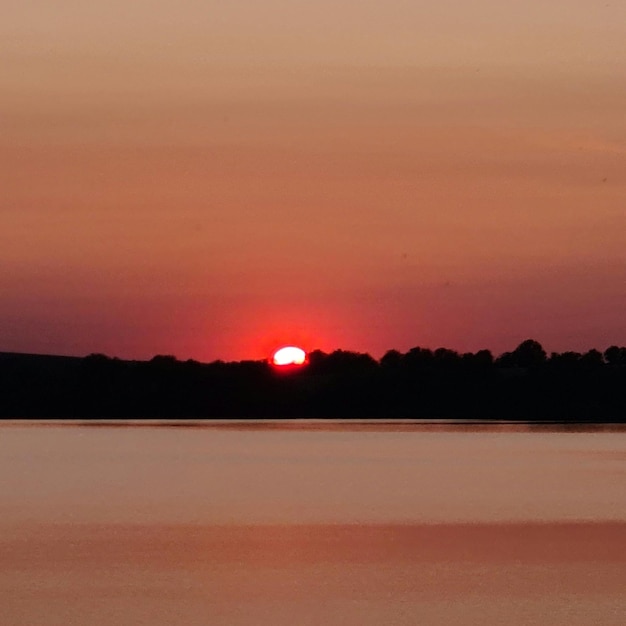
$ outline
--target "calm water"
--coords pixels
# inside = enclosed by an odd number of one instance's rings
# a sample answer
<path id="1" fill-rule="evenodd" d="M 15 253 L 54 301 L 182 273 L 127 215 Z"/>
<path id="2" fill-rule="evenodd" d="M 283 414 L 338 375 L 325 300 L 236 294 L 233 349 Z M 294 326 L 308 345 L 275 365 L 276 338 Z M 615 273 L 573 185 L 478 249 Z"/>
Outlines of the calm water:
<path id="1" fill-rule="evenodd" d="M 307 423 L 231 425 L 204 428 L 14 425 L 0 425 L 0 623 L 7 626 L 134 625 L 428 624 L 624 625 L 626 599 L 626 430 L 584 432 L 502 427 L 437 427 L 422 425 L 352 425 Z"/>

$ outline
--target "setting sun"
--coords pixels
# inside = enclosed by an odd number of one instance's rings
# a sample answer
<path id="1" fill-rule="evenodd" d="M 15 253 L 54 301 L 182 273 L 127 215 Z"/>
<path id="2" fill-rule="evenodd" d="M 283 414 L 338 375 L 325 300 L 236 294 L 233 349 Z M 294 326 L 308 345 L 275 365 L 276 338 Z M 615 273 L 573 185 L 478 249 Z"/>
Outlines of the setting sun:
<path id="1" fill-rule="evenodd" d="M 286 346 L 275 351 L 272 358 L 272 363 L 277 366 L 294 365 L 301 365 L 305 363 L 306 359 L 306 355 L 305 351 L 298 347 L 292 346 Z"/>

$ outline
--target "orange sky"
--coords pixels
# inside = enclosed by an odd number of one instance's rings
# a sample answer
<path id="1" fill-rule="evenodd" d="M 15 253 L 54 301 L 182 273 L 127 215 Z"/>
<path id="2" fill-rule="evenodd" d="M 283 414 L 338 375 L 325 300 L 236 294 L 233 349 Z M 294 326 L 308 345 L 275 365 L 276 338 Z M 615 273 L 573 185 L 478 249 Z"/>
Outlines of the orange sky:
<path id="1" fill-rule="evenodd" d="M 505 350 L 532 336 L 554 351 L 626 344 L 626 22 L 626 4 L 574 0 L 537 3 L 393 0 L 383 3 L 362 1 L 155 1 L 92 3 L 10 0 L 0 27 L 0 172 L 0 350 L 78 354 L 98 353 L 146 359 L 159 352 L 203 360 L 265 357 L 275 343 L 300 342 L 307 348 L 364 350 L 379 357 L 386 349 L 416 346 Z"/>

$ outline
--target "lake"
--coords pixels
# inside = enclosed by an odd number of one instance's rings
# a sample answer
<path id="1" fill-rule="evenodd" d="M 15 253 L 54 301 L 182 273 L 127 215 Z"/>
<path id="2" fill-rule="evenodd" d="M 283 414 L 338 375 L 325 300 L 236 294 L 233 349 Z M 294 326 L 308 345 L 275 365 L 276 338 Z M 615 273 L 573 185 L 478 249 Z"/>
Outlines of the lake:
<path id="1" fill-rule="evenodd" d="M 626 428 L 557 428 L 517 425 L 304 422 L 190 423 L 176 427 L 159 422 L 147 425 L 7 423 L 0 425 L 0 601 L 2 626 L 133 625 L 167 626 L 321 624 L 339 625 L 422 624 L 434 626 L 501 624 L 554 626 L 624 625 L 626 599 Z"/>

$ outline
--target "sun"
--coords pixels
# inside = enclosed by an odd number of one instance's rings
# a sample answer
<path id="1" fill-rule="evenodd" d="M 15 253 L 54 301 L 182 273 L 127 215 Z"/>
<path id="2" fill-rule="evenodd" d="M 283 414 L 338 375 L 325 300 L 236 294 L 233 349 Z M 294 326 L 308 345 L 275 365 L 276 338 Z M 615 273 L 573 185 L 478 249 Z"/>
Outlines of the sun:
<path id="1" fill-rule="evenodd" d="M 284 366 L 303 365 L 306 361 L 307 356 L 304 350 L 295 346 L 286 346 L 279 349 L 274 352 L 271 361 L 273 365 L 280 366 Z"/>

